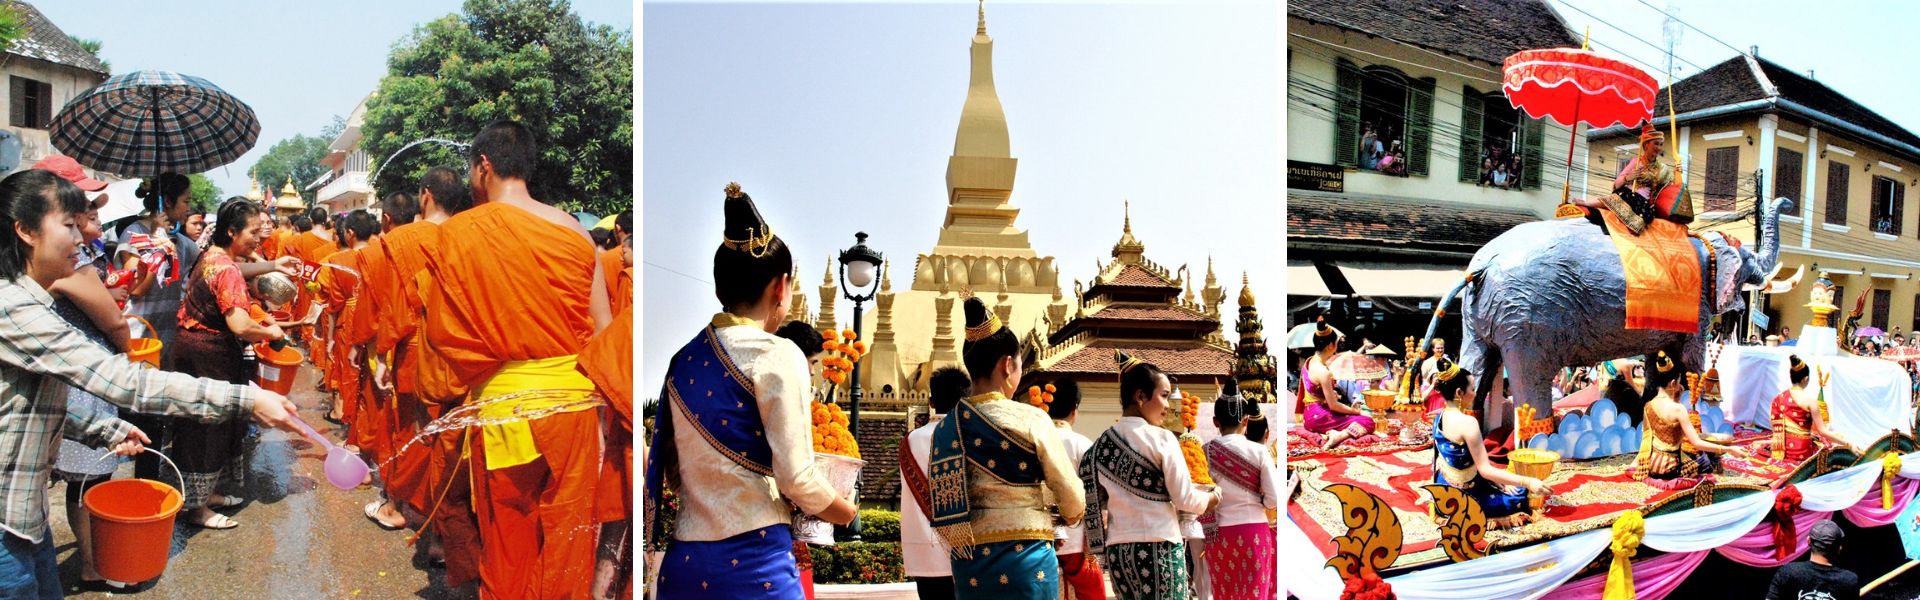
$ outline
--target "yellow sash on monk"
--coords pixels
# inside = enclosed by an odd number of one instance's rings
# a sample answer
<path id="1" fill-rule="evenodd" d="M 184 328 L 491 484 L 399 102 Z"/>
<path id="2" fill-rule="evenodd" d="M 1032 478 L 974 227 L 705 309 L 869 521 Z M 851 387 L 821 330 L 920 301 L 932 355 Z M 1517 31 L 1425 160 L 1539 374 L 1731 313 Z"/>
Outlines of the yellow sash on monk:
<path id="1" fill-rule="evenodd" d="M 471 394 L 479 417 L 482 421 L 506 421 L 481 425 L 487 469 L 496 470 L 530 463 L 541 456 L 531 433 L 530 422 L 521 417 L 530 413 L 560 414 L 592 409 L 602 404 L 586 401 L 594 396 L 595 385 L 576 369 L 577 355 L 509 362 Z"/>

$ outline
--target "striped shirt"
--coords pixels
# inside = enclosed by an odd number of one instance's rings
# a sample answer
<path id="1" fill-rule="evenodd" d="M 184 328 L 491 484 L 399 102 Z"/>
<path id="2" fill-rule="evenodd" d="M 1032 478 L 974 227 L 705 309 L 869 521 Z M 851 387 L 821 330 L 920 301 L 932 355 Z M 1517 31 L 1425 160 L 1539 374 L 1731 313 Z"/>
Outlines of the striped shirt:
<path id="1" fill-rule="evenodd" d="M 24 276 L 14 280 L 0 279 L 0 531 L 37 543 L 47 534 L 48 515 L 46 490 L 62 436 L 97 447 L 109 446 L 123 440 L 132 426 L 108 414 L 82 405 L 67 406 L 67 385 L 71 385 L 128 410 L 213 421 L 250 416 L 255 397 L 243 386 L 142 367 L 93 343 L 54 312 L 52 297 L 36 282 Z"/>

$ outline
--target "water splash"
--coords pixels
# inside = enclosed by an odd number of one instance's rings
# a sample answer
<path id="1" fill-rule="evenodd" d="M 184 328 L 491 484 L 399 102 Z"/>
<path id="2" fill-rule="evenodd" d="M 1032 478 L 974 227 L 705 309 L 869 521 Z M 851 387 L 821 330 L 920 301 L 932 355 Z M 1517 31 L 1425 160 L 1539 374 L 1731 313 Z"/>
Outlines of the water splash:
<path id="1" fill-rule="evenodd" d="M 484 401 L 462 404 L 422 427 L 421 431 L 392 453 L 391 457 L 376 466 L 384 468 L 413 446 L 433 444 L 432 438 L 442 433 L 458 433 L 469 428 L 533 421 L 548 416 L 606 405 L 605 397 L 597 393 L 573 400 L 537 409 L 515 408 L 510 416 L 484 418 L 479 416 L 481 409 L 497 404 L 544 398 L 570 397 L 578 393 L 537 390 L 505 395 Z"/>
<path id="2" fill-rule="evenodd" d="M 378 182 L 381 174 L 386 166 L 393 163 L 395 159 L 417 146 L 424 144 L 433 143 L 454 149 L 464 155 L 469 151 L 470 144 L 439 138 L 424 138 L 404 145 L 382 161 L 368 182 Z"/>

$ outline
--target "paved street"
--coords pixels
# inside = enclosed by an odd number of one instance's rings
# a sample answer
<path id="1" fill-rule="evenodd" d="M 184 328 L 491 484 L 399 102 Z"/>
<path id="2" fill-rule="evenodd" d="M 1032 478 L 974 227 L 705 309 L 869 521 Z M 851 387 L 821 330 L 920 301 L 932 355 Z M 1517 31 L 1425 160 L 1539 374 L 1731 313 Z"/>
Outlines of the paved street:
<path id="1" fill-rule="evenodd" d="M 475 597 L 471 589 L 448 592 L 441 583 L 443 570 L 425 568 L 425 547 L 413 548 L 405 543 L 406 532 L 385 532 L 364 518 L 361 507 L 378 496 L 370 486 L 344 492 L 326 483 L 321 469 L 325 453 L 317 444 L 284 432 L 267 431 L 255 449 L 248 484 L 250 503 L 227 512 L 242 525 L 231 530 L 204 530 L 177 523 L 170 562 L 164 575 L 137 598 L 195 600 L 237 598 L 412 598 L 447 599 Z M 66 526 L 62 483 L 48 492 L 53 502 L 51 520 L 60 557 L 62 578 L 71 598 L 107 598 L 115 595 L 74 593 L 81 568 L 74 539 Z M 306 364 L 296 382 L 293 399 L 301 408 L 301 418 L 337 441 L 341 430 L 324 420 L 324 395 L 313 390 L 317 370 Z M 130 476 L 131 466 L 123 466 L 121 476 Z"/>

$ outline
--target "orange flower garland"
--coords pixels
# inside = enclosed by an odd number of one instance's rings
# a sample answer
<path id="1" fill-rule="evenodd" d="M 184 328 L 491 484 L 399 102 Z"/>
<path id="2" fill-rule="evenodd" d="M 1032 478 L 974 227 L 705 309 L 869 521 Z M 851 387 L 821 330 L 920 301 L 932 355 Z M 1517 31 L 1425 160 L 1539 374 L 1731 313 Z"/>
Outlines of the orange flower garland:
<path id="1" fill-rule="evenodd" d="M 1181 393 L 1180 422 L 1184 427 L 1178 438 L 1182 453 L 1195 483 L 1205 485 L 1214 483 L 1210 475 L 1210 468 L 1200 439 L 1193 431 L 1196 426 L 1200 400 L 1197 395 Z"/>
<path id="2" fill-rule="evenodd" d="M 857 335 L 853 330 L 835 331 L 825 331 L 827 339 L 823 345 L 822 377 L 832 385 L 822 397 L 824 401 L 812 405 L 813 447 L 815 452 L 857 458 L 861 457 L 857 442 L 850 432 L 846 414 L 833 400 L 836 388 L 849 380 L 854 367 L 867 351 L 864 341 L 857 341 Z"/>
<path id="3" fill-rule="evenodd" d="M 814 425 L 813 438 L 814 452 L 860 458 L 858 445 L 848 428 L 847 416 L 836 403 L 815 403 L 812 408 L 812 421 Z"/>
<path id="4" fill-rule="evenodd" d="M 1044 411 L 1048 410 L 1053 400 L 1053 396 L 1056 390 L 1055 386 L 1050 383 L 1043 386 L 1031 386 L 1028 390 L 1028 403 Z"/>

